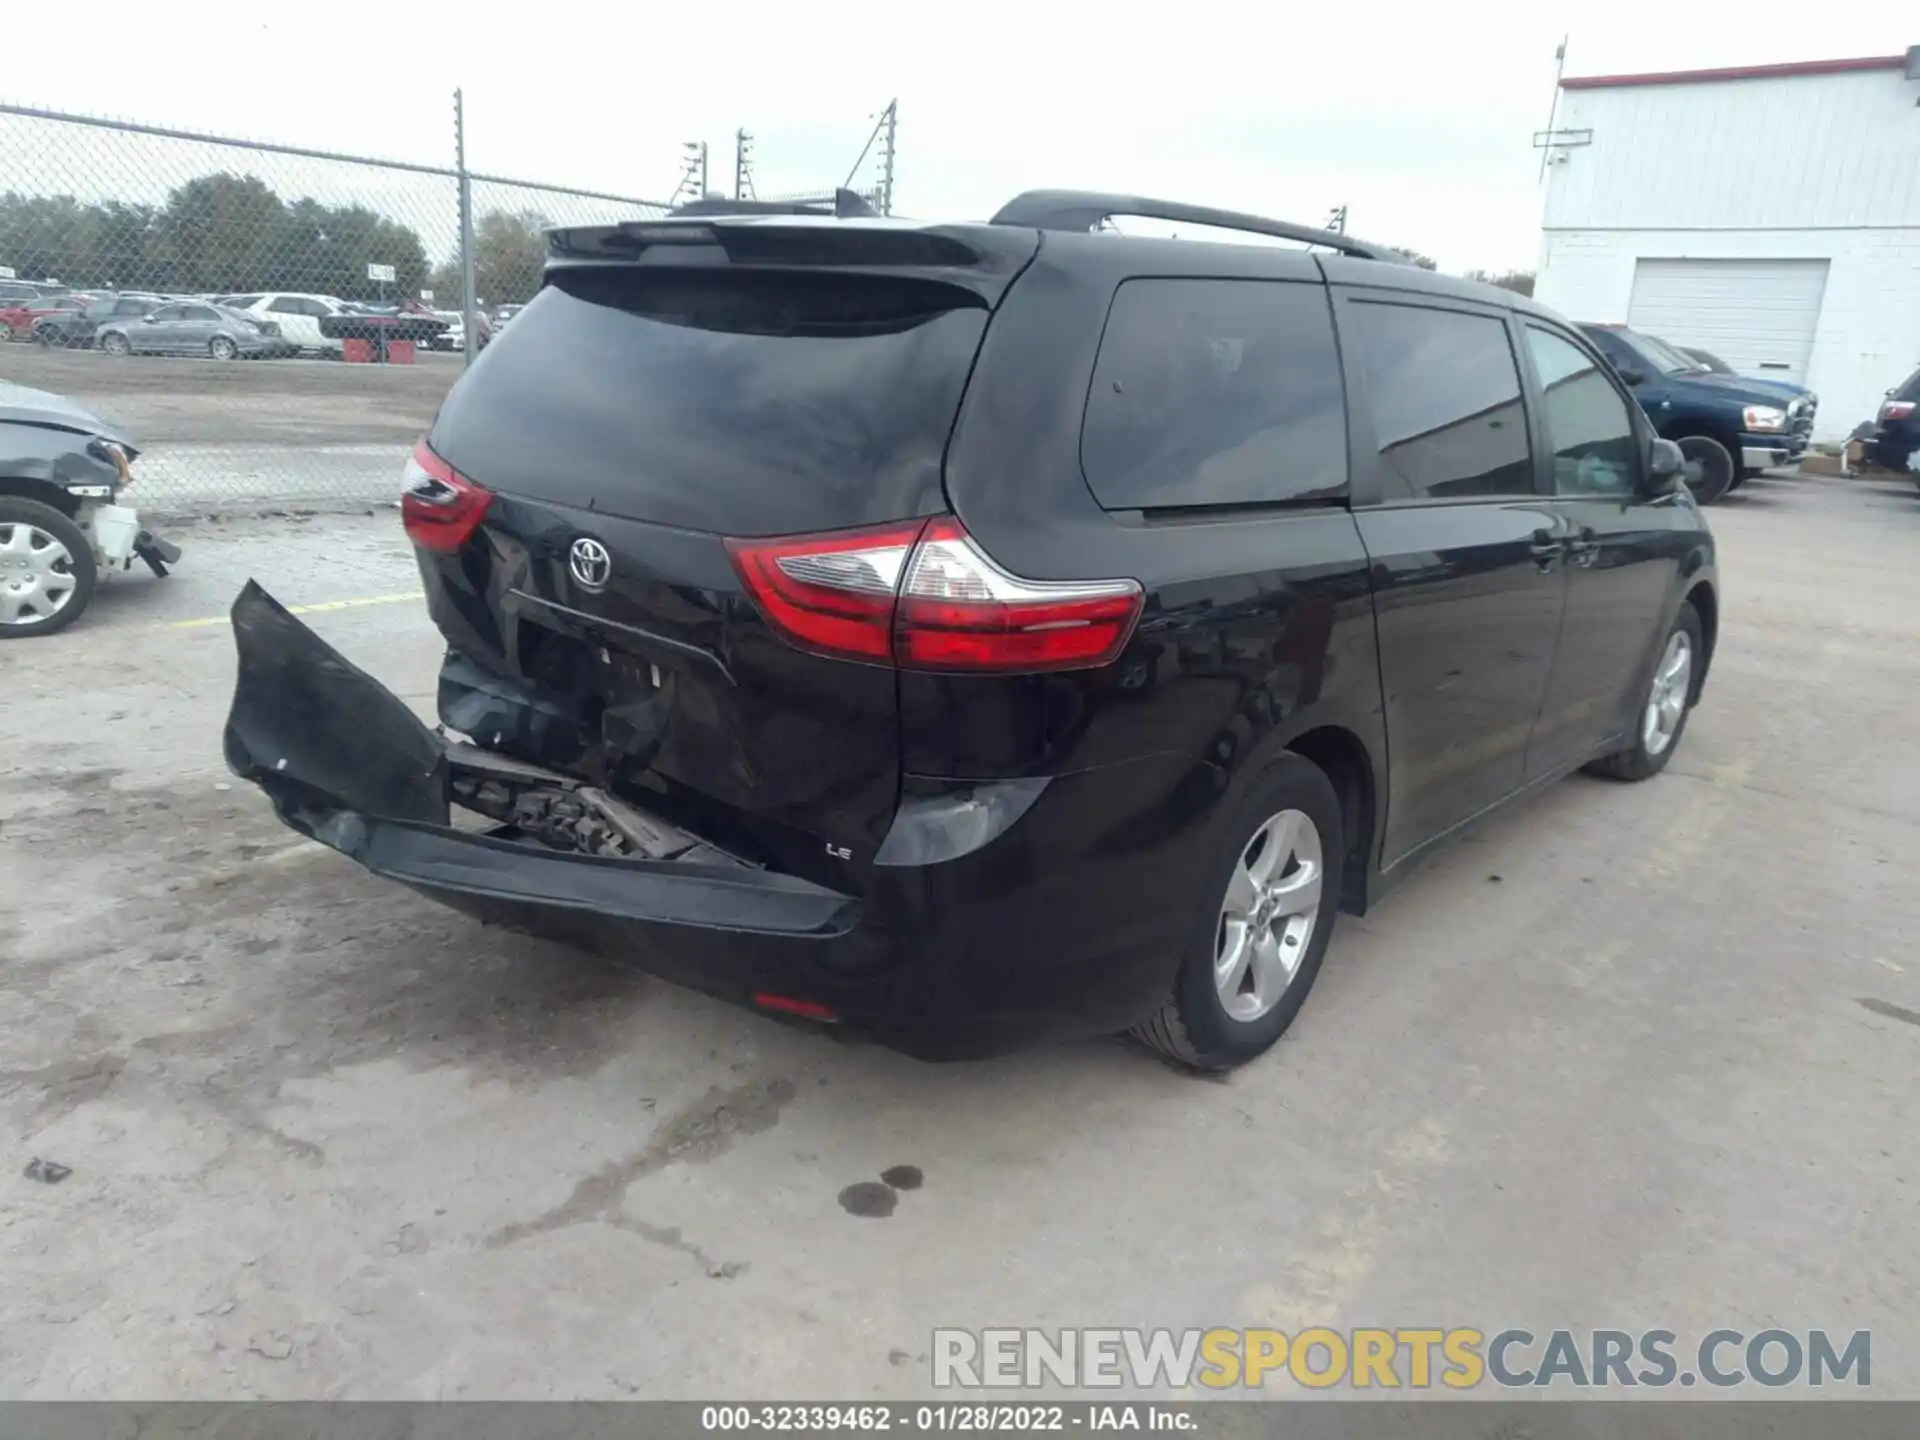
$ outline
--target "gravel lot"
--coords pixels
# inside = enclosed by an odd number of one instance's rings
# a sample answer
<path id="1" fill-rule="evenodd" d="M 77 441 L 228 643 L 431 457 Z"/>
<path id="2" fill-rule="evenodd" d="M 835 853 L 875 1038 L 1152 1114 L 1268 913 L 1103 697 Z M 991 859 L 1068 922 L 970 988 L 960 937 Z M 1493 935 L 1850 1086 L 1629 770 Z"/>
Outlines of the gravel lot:
<path id="1" fill-rule="evenodd" d="M 146 356 L 116 358 L 92 351 L 58 351 L 16 342 L 0 348 L 0 379 L 73 397 L 126 429 L 145 452 L 136 468 L 143 503 L 153 514 L 252 511 L 284 505 L 346 507 L 392 500 L 406 452 L 425 430 L 463 363 L 459 355 L 422 352 L 413 366 L 377 366 L 313 360 L 231 362 Z"/>
<path id="2" fill-rule="evenodd" d="M 1672 769 L 1642 787 L 1575 778 L 1449 848 L 1365 922 L 1344 919 L 1319 986 L 1288 1041 L 1223 1084 L 1182 1077 L 1119 1040 L 943 1068 L 800 1032 L 557 949 L 482 929 L 283 831 L 252 788 L 228 783 L 217 748 L 233 668 L 224 606 L 254 574 L 377 676 L 426 709 L 439 650 L 392 516 L 188 529 L 175 578 L 119 577 L 75 631 L 4 648 L 0 676 L 0 1394 L 18 1397 L 904 1397 L 927 1391 L 929 1331 L 939 1325 L 1443 1325 L 1873 1330 L 1874 1395 L 1920 1397 L 1915 1069 L 1920 1066 L 1920 905 L 1906 872 L 1920 846 L 1920 768 L 1911 759 L 1920 639 L 1920 497 L 1909 484 L 1766 478 L 1714 511 L 1727 594 L 1715 674 Z M 898 1164 L 925 1172 L 884 1219 L 849 1214 L 837 1197 Z M 179 395 L 127 389 L 93 397 L 157 424 Z M 246 387 L 300 372 L 263 365 L 204 370 Z M 73 1167 L 58 1187 L 22 1177 L 33 1155 Z M 391 376 L 325 371 L 379 399 Z"/>

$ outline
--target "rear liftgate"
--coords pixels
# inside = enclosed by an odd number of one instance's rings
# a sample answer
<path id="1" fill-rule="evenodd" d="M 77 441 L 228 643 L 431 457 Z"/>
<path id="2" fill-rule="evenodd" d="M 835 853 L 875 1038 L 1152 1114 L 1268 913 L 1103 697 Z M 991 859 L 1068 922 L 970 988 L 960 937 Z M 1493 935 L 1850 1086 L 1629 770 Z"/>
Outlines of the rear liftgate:
<path id="1" fill-rule="evenodd" d="M 406 704 L 330 647 L 251 580 L 231 609 L 239 659 L 237 685 L 223 740 L 229 769 L 267 793 L 284 823 L 382 875 L 487 921 L 608 951 L 695 937 L 708 954 L 728 935 L 820 942 L 847 935 L 861 916 L 858 900 L 802 879 L 760 868 L 576 779 L 445 739 L 420 722 Z M 496 823 L 484 831 L 461 830 L 451 823 L 455 803 Z"/>

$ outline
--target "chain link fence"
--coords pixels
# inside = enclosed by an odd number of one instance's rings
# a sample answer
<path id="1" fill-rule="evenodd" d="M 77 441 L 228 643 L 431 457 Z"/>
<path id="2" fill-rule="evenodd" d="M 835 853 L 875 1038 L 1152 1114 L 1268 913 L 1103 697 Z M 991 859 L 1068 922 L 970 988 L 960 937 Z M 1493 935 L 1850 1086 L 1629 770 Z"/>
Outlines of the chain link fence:
<path id="1" fill-rule="evenodd" d="M 141 506 L 160 515 L 368 505 L 392 500 L 407 447 L 423 432 L 464 362 L 542 282 L 545 227 L 661 216 L 664 203 L 514 180 L 443 166 L 371 159 L 0 104 L 0 381 L 66 394 L 126 428 L 144 449 L 135 471 Z"/>

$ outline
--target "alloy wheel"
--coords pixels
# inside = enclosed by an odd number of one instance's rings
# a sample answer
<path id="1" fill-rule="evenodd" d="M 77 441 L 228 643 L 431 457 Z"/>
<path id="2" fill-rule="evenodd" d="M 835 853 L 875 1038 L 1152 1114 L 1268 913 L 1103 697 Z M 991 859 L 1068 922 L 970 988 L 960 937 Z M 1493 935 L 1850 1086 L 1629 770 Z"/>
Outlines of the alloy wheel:
<path id="1" fill-rule="evenodd" d="M 1684 715 L 1690 689 L 1693 649 L 1688 634 L 1677 629 L 1671 637 L 1656 668 L 1643 718 L 1642 744 L 1650 756 L 1659 756 L 1672 744 Z"/>
<path id="2" fill-rule="evenodd" d="M 1300 970 L 1317 923 L 1324 880 L 1322 843 L 1317 827 L 1303 811 L 1289 809 L 1275 814 L 1258 827 L 1239 855 L 1222 902 L 1216 933 L 1214 981 L 1221 1002 L 1229 1017 L 1244 1023 L 1257 1020 L 1278 1004 Z"/>

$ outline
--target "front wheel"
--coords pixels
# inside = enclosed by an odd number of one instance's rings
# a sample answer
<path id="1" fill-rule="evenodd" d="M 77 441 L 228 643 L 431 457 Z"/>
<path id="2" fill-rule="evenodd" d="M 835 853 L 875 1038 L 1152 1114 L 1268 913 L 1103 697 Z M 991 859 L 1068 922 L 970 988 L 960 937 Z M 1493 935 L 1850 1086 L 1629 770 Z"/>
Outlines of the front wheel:
<path id="1" fill-rule="evenodd" d="M 93 597 L 97 576 L 93 552 L 86 535 L 65 515 L 47 504 L 15 497 L 0 496 L 0 640 L 50 634 L 74 622 Z"/>
<path id="2" fill-rule="evenodd" d="M 1681 438 L 1676 442 L 1687 462 L 1685 472 L 1687 485 L 1697 503 L 1704 506 L 1717 502 L 1732 488 L 1738 473 L 1738 465 L 1727 448 L 1711 436 L 1695 435 Z"/>
<path id="3" fill-rule="evenodd" d="M 226 336 L 215 336 L 209 342 L 208 348 L 211 358 L 223 361 L 232 360 L 237 355 L 237 347 L 234 341 Z"/>
<path id="4" fill-rule="evenodd" d="M 1170 1058 L 1199 1070 L 1224 1071 L 1253 1059 L 1271 1047 L 1290 1026 L 1315 981 L 1335 923 L 1344 850 L 1341 804 L 1322 769 L 1299 756 L 1284 753 L 1260 772 L 1222 812 L 1201 869 L 1203 893 L 1190 897 L 1190 937 L 1171 991 L 1160 1010 L 1131 1033 Z"/>
<path id="5" fill-rule="evenodd" d="M 1676 750 L 1697 695 L 1696 679 L 1704 662 L 1703 633 L 1698 615 L 1690 602 L 1683 603 L 1662 648 L 1635 719 L 1636 727 L 1633 745 L 1588 764 L 1589 773 L 1622 780 L 1635 781 L 1647 779 L 1663 770 Z"/>
<path id="6" fill-rule="evenodd" d="M 131 345 L 127 336 L 118 332 L 111 332 L 98 339 L 99 348 L 116 357 L 124 357 L 131 353 Z"/>

